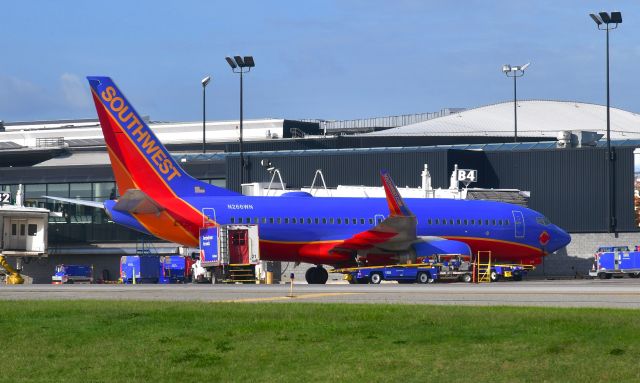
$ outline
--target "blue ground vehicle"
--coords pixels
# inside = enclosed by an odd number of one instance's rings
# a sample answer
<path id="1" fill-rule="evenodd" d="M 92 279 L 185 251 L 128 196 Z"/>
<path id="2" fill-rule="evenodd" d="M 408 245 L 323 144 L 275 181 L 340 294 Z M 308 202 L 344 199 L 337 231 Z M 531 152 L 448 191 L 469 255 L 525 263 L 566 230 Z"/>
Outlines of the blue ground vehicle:
<path id="1" fill-rule="evenodd" d="M 120 272 L 120 276 L 122 283 L 129 284 L 134 283 L 134 276 L 135 278 L 135 283 L 158 283 L 161 273 L 160 257 L 154 256 L 137 255 L 135 256 L 125 256 L 121 257 Z"/>
<path id="2" fill-rule="evenodd" d="M 92 266 L 86 265 L 67 265 L 61 264 L 56 266 L 55 273 L 52 277 L 52 284 L 57 284 L 89 283 L 93 283 L 93 270 Z"/>
<path id="3" fill-rule="evenodd" d="M 628 246 L 607 246 L 600 247 L 595 255 L 595 260 L 589 275 L 601 279 L 610 279 L 614 276 L 621 276 L 627 275 L 632 278 L 640 278 L 640 251 L 629 251 Z"/>
<path id="4" fill-rule="evenodd" d="M 171 256 L 167 256 L 161 257 L 160 261 L 161 265 L 161 274 L 159 279 L 159 283 L 164 284 L 168 284 L 185 283 L 186 279 L 187 272 L 186 265 L 186 261 L 184 257 L 177 255 L 173 255 Z"/>
<path id="5" fill-rule="evenodd" d="M 430 264 L 423 264 L 421 265 L 400 265 L 378 266 L 355 268 L 347 274 L 351 277 L 348 279 L 350 283 L 355 283 L 364 284 L 368 283 L 377 284 L 384 280 L 397 281 L 400 283 L 412 283 L 416 282 L 421 284 L 432 283 L 438 278 L 438 271 L 436 267 Z"/>

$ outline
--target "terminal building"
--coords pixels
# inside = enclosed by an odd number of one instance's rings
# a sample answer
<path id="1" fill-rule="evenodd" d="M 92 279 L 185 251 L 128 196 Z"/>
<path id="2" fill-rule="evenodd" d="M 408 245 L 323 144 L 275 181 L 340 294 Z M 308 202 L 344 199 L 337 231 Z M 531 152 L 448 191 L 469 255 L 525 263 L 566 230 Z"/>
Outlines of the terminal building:
<path id="1" fill-rule="evenodd" d="M 456 167 L 478 170 L 478 181 L 469 187 L 492 189 L 516 189 L 529 192 L 528 206 L 542 213 L 572 235 L 573 240 L 566 250 L 547 256 L 536 272 L 542 276 L 585 276 L 592 264 L 593 254 L 600 245 L 640 245 L 636 207 L 637 203 L 635 151 L 640 145 L 640 115 L 613 108 L 611 112 L 611 140 L 615 154 L 614 171 L 610 175 L 605 141 L 606 111 L 604 106 L 584 103 L 534 100 L 518 102 L 518 138 L 514 143 L 513 104 L 509 102 L 471 109 L 444 109 L 436 113 L 347 121 L 268 119 L 244 121 L 242 149 L 239 143 L 238 121 L 206 122 L 206 146 L 202 142 L 202 122 L 168 123 L 149 121 L 151 127 L 189 174 L 213 184 L 242 192 L 241 183 L 270 182 L 277 168 L 288 188 L 298 189 L 310 186 L 316 170 L 321 169 L 327 186 L 352 185 L 379 186 L 379 169 L 388 169 L 398 186 L 421 187 L 420 173 L 428 164 L 434 188 L 448 188 L 451 172 Z M 8 123 L 0 125 L 0 190 L 14 194 L 23 185 L 25 205 L 50 209 L 48 237 L 49 257 L 24 265 L 23 274 L 29 282 L 48 283 L 56 263 L 94 264 L 98 279 L 117 280 L 120 256 L 134 254 L 142 247 L 152 247 L 159 254 L 176 254 L 178 244 L 167 243 L 114 224 L 102 210 L 47 200 L 44 196 L 100 201 L 117 197 L 113 174 L 97 119 Z M 609 197 L 614 200 L 615 212 L 609 213 Z M 609 195 L 609 180 L 613 182 L 614 195 Z M 240 165 L 241 153 L 244 159 L 244 169 Z M 610 216 L 616 219 L 610 228 Z"/>

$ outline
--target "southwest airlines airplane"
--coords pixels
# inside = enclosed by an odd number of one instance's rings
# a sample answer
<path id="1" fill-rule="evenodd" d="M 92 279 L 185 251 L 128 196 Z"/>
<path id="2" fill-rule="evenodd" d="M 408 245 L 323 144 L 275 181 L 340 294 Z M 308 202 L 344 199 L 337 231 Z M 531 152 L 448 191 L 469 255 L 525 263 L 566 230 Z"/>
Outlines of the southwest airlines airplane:
<path id="1" fill-rule="evenodd" d="M 205 226 L 228 224 L 258 224 L 261 260 L 306 262 L 318 265 L 305 275 L 308 283 L 326 283 L 328 273 L 321 265 L 348 266 L 364 261 L 368 264 L 385 264 L 437 254 L 453 254 L 472 255 L 480 251 L 490 251 L 494 259 L 509 262 L 536 264 L 546 255 L 564 247 L 570 242 L 570 236 L 538 212 L 519 206 L 500 202 L 444 199 L 402 199 L 388 173 L 380 172 L 387 198 L 317 198 L 300 194 L 276 197 L 250 197 L 194 179 L 181 168 L 109 77 L 88 77 L 120 196 L 119 200 L 108 200 L 103 203 L 56 198 L 66 202 L 79 203 L 105 209 L 113 221 L 141 232 L 190 247 L 199 247 L 199 229 Z"/>

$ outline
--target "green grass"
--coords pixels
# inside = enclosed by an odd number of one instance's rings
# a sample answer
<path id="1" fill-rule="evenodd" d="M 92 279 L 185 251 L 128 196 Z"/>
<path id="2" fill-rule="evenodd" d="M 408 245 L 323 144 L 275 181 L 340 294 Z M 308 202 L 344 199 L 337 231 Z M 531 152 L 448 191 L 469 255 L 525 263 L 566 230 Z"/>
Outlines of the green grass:
<path id="1" fill-rule="evenodd" d="M 281 304 L 181 303 L 119 301 L 0 301 L 0 381 L 83 382 L 251 382 L 255 381 L 274 382 L 372 382 L 481 381 L 501 382 L 640 381 L 640 312 L 636 310 L 574 309 L 389 305 L 352 305 L 287 303 Z"/>

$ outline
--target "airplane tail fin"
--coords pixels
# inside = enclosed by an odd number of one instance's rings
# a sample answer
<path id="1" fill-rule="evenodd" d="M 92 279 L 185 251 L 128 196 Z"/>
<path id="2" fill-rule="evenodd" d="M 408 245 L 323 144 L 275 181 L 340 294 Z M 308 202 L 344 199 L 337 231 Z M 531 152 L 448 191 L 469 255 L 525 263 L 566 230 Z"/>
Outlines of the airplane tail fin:
<path id="1" fill-rule="evenodd" d="M 120 195 L 124 195 L 128 189 L 139 189 L 156 198 L 169 197 L 173 195 L 182 196 L 211 196 L 238 195 L 238 193 L 203 182 L 193 178 L 182 169 L 114 83 L 109 77 L 91 76 L 88 79 L 113 169 Z"/>
<path id="2" fill-rule="evenodd" d="M 391 216 L 413 216 L 413 214 L 408 208 L 401 196 L 395 184 L 391 178 L 390 174 L 386 170 L 382 170 L 380 173 L 385 193 Z"/>

